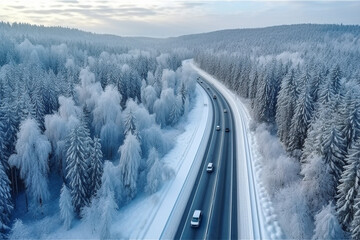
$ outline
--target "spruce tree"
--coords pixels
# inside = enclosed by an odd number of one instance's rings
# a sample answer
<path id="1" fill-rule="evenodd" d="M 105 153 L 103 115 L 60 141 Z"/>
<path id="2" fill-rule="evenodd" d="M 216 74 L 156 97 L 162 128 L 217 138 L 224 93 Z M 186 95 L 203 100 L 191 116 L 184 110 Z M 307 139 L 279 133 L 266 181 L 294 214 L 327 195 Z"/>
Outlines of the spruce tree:
<path id="1" fill-rule="evenodd" d="M 346 145 L 344 139 L 341 135 L 339 129 L 333 122 L 327 129 L 325 129 L 323 142 L 322 143 L 322 148 L 323 156 L 325 163 L 329 164 L 335 183 L 337 183 L 340 177 L 344 167 L 345 163 Z"/>
<path id="2" fill-rule="evenodd" d="M 76 127 L 70 132 L 69 141 L 69 146 L 67 150 L 66 157 L 66 178 L 71 194 L 72 198 L 72 202 L 75 212 L 79 217 L 81 209 L 89 203 L 88 195 L 89 195 L 88 171 L 90 151 L 89 146 L 89 138 L 88 133 L 83 124 Z"/>
<path id="3" fill-rule="evenodd" d="M 0 214 L 0 238 L 5 238 L 5 234 L 9 229 L 10 231 L 10 222 L 11 214 L 13 209 L 13 205 L 11 195 L 10 182 L 8 177 L 3 166 L 2 162 L 0 162 Z"/>
<path id="4" fill-rule="evenodd" d="M 320 211 L 315 217 L 315 223 L 314 236 L 313 234 L 312 240 L 321 240 L 325 239 L 330 240 L 334 240 L 343 239 L 344 237 L 344 233 L 336 217 L 336 213 L 334 205 L 331 202 Z"/>
<path id="5" fill-rule="evenodd" d="M 68 189 L 64 183 L 61 189 L 60 200 L 59 198 L 60 216 L 63 221 L 64 221 L 64 225 L 67 230 L 70 229 L 72 220 L 74 216 L 73 212 L 74 212 L 72 204 L 72 200 L 71 195 Z"/>
<path id="6" fill-rule="evenodd" d="M 350 230 L 352 239 L 360 239 L 360 192 L 358 192 L 356 197 L 354 201 L 353 210 L 353 215 L 354 213 L 353 219 L 350 226 Z"/>
<path id="7" fill-rule="evenodd" d="M 99 188 L 101 187 L 101 179 L 103 172 L 103 155 L 101 149 L 101 145 L 100 138 L 95 137 L 93 141 L 94 145 L 92 149 L 91 157 L 90 170 L 89 168 L 90 178 L 90 182 L 89 180 L 90 186 L 90 197 L 94 196 Z"/>
<path id="8" fill-rule="evenodd" d="M 302 149 L 306 138 L 308 129 L 310 125 L 310 122 L 312 118 L 313 110 L 313 103 L 311 95 L 308 87 L 304 87 L 301 92 L 298 100 L 297 101 L 295 109 L 294 114 L 291 121 L 290 140 L 288 149 L 291 151 L 298 149 Z"/>
<path id="9" fill-rule="evenodd" d="M 119 165 L 120 177 L 128 199 L 134 198 L 137 192 L 137 182 L 139 171 L 140 164 L 141 160 L 141 152 L 140 143 L 136 137 L 129 132 L 126 136 L 124 143 L 119 149 L 120 156 L 121 154 Z"/>
<path id="10" fill-rule="evenodd" d="M 349 91 L 346 95 L 344 99 L 340 104 L 340 110 L 339 108 L 340 113 L 338 116 L 338 125 L 339 123 L 341 133 L 344 137 L 347 145 L 347 149 L 351 148 L 352 143 L 356 141 L 360 136 L 360 103 L 358 97 L 358 91 Z"/>
<path id="11" fill-rule="evenodd" d="M 346 158 L 346 165 L 344 166 L 344 170 L 339 181 L 336 199 L 338 200 L 336 204 L 337 208 L 337 215 L 340 222 L 346 231 L 350 229 L 350 224 L 353 219 L 354 215 L 354 205 L 355 199 L 358 194 L 360 186 L 359 184 L 360 182 L 360 141 L 356 141 L 353 146 L 349 151 L 348 155 Z"/>
<path id="12" fill-rule="evenodd" d="M 17 135 L 18 138 L 16 144 L 16 153 L 9 158 L 10 165 L 18 168 L 20 172 L 20 176 L 24 181 L 26 188 L 26 193 L 30 196 L 33 203 L 38 203 L 41 205 L 44 200 L 48 199 L 49 195 L 47 177 L 49 169 L 48 164 L 48 159 L 51 152 L 51 145 L 46 136 L 41 134 L 41 131 L 36 121 L 32 118 L 28 118 L 21 123 L 19 131 Z"/>
<path id="13" fill-rule="evenodd" d="M 182 108 L 183 108 L 182 104 L 181 99 L 180 100 L 178 96 L 175 101 L 173 103 L 172 107 L 170 111 L 169 118 L 169 120 L 172 126 L 174 126 L 178 121 L 181 116 L 182 112 Z"/>
<path id="14" fill-rule="evenodd" d="M 124 128 L 124 135 L 128 134 L 129 133 L 137 135 L 135 122 L 136 120 L 136 118 L 134 114 L 132 108 L 131 110 L 131 106 L 129 106 L 130 109 L 126 109 L 125 111 Z"/>
<path id="15" fill-rule="evenodd" d="M 281 141 L 287 146 L 289 142 L 289 137 L 291 122 L 291 120 L 294 114 L 297 96 L 296 86 L 295 79 L 295 71 L 291 70 L 285 77 L 281 84 L 281 88 L 278 95 L 277 107 L 276 116 L 276 121 L 278 129 L 277 133 Z"/>

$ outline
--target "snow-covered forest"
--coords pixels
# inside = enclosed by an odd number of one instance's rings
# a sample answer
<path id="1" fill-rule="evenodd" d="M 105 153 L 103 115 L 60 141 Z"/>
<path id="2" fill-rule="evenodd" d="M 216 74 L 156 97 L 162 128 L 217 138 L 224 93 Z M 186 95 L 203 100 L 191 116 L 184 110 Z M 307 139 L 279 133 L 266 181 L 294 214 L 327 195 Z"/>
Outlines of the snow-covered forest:
<path id="1" fill-rule="evenodd" d="M 183 38 L 187 45 L 197 41 L 201 42 L 194 57 L 196 62 L 201 68 L 217 77 L 247 101 L 258 124 L 254 123 L 253 129 L 257 134 L 264 156 L 263 182 L 272 198 L 280 223 L 289 239 L 325 239 L 360 238 L 360 170 L 360 26 L 326 25 L 294 25 L 256 29 L 223 31 Z"/>
<path id="2" fill-rule="evenodd" d="M 99 232 L 101 238 L 109 238 L 109 228 L 115 211 L 130 202 L 138 193 L 151 194 L 157 191 L 165 180 L 172 178 L 172 171 L 160 160 L 173 146 L 173 139 L 176 134 L 172 130 L 181 119 L 185 118 L 191 107 L 195 97 L 196 76 L 187 65 L 181 66 L 181 61 L 189 56 L 189 51 L 173 49 L 162 53 L 154 49 L 144 50 L 140 39 L 131 40 L 113 36 L 104 36 L 63 28 L 47 28 L 22 24 L 14 24 L 0 23 L 0 223 L 0 238 L 40 237 L 36 235 L 27 235 L 22 219 L 40 220 L 49 215 L 59 214 L 66 229 L 72 228 L 73 219 L 92 222 L 93 230 Z"/>
<path id="3" fill-rule="evenodd" d="M 110 237 L 110 226 L 116 212 L 141 194 L 152 194 L 159 190 L 164 182 L 172 178 L 173 172 L 161 159 L 172 149 L 178 123 L 185 119 L 195 99 L 196 76 L 188 65 L 182 65 L 182 60 L 192 58 L 204 70 L 221 80 L 247 102 L 255 121 L 251 126 L 263 153 L 262 181 L 271 197 L 280 224 L 289 239 L 360 239 L 360 27 L 337 25 L 292 25 L 258 29 L 228 30 L 164 39 L 142 38 L 125 38 L 109 35 L 99 35 L 66 28 L 0 23 L 0 238 L 40 237 L 26 227 L 26 220 L 46 223 L 48 228 L 54 228 L 58 222 L 49 224 L 47 216 L 59 215 L 63 229 L 70 229 L 80 222 L 85 222 L 102 238 Z"/>

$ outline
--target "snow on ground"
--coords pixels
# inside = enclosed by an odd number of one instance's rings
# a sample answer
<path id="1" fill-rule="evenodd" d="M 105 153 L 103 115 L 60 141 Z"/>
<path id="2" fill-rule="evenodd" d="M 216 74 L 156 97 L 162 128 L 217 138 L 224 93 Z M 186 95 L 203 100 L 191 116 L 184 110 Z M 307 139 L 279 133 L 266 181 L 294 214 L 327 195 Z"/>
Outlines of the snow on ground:
<path id="1" fill-rule="evenodd" d="M 232 92 L 219 81 L 209 74 L 202 70 L 194 64 L 192 60 L 186 60 L 191 62 L 192 67 L 204 78 L 216 87 L 225 97 L 233 111 L 234 115 L 236 128 L 237 160 L 238 196 L 238 219 L 239 239 L 280 239 L 285 237 L 279 225 L 269 196 L 260 179 L 261 171 L 259 147 L 256 143 L 255 137 L 249 130 L 249 125 L 252 120 L 248 111 L 236 94 Z"/>
<path id="2" fill-rule="evenodd" d="M 163 234 L 167 236 L 175 234 L 177 223 L 181 218 L 183 210 L 185 207 L 198 171 L 206 146 L 211 131 L 212 117 L 212 109 L 209 98 L 206 93 L 201 87 L 197 85 L 196 93 L 198 98 L 195 106 L 188 115 L 185 130 L 182 134 L 177 137 L 175 146 L 162 160 L 175 171 L 175 177 L 164 185 L 158 192 L 150 196 L 143 196 L 137 198 L 127 206 L 121 209 L 111 228 L 112 236 L 125 238 L 138 239 L 159 239 L 166 225 L 167 232 Z M 167 222 L 171 215 L 172 223 Z"/>

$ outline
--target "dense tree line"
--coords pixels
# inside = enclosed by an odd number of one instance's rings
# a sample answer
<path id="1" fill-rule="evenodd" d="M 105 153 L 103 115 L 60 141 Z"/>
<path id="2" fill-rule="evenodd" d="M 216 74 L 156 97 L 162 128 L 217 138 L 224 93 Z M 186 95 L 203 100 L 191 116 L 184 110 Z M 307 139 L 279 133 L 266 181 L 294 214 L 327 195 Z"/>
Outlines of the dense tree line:
<path id="1" fill-rule="evenodd" d="M 302 179 L 301 184 L 304 189 L 308 189 L 306 205 L 315 227 L 313 239 L 335 239 L 342 235 L 341 230 L 348 231 L 354 240 L 360 238 L 359 222 L 360 210 L 359 166 L 360 160 L 360 64 L 360 38 L 359 27 L 347 26 L 322 26 L 300 25 L 292 28 L 307 29 L 307 40 L 298 32 L 291 36 L 281 30 L 291 29 L 291 27 L 278 27 L 275 32 L 279 34 L 286 34 L 285 38 L 276 43 L 268 36 L 273 34 L 264 29 L 262 37 L 253 43 L 241 38 L 236 46 L 229 45 L 217 47 L 215 43 L 209 43 L 197 52 L 195 60 L 200 67 L 218 78 L 242 97 L 249 99 L 254 118 L 258 121 L 272 125 L 288 154 L 298 160 L 301 165 L 300 175 Z M 299 237 L 288 232 L 289 237 Z M 311 233 L 300 237 L 311 237 Z M 233 36 L 228 41 L 236 41 Z M 272 44 L 265 44 L 268 39 Z M 244 35 L 250 34 L 244 30 Z"/>
<path id="2" fill-rule="evenodd" d="M 188 65 L 181 66 L 182 60 L 189 53 L 176 49 L 167 53 L 161 53 L 155 50 L 146 51 L 133 49 L 125 42 L 115 43 L 121 38 L 107 36 L 102 39 L 99 35 L 84 33 L 76 30 L 57 28 L 46 28 L 21 24 L 12 24 L 0 23 L 0 184 L 0 237 L 4 238 L 11 228 L 14 219 L 12 215 L 14 209 L 20 207 L 14 203 L 26 205 L 27 211 L 47 213 L 44 207 L 53 195 L 59 199 L 60 215 L 66 228 L 71 228 L 72 218 L 100 219 L 99 232 L 103 238 L 108 237 L 111 218 L 116 210 L 131 200 L 140 192 L 151 194 L 157 191 L 164 181 L 172 177 L 172 172 L 160 159 L 173 147 L 166 130 L 177 124 L 182 117 L 186 117 L 195 96 L 195 76 Z M 13 228 L 20 228 L 21 224 L 17 222 Z M 25 194 L 25 202 L 18 198 Z M 54 191 L 61 188 L 59 192 Z"/>

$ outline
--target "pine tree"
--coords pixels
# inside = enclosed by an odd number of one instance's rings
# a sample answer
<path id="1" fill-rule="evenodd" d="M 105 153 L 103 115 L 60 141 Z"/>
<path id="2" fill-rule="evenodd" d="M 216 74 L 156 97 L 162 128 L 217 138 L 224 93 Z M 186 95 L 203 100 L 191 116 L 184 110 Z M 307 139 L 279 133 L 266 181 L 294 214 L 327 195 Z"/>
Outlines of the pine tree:
<path id="1" fill-rule="evenodd" d="M 173 103 L 169 116 L 169 120 L 172 126 L 173 126 L 178 122 L 180 117 L 181 117 L 182 113 L 182 103 L 180 98 L 179 100 L 178 96 L 175 101 Z"/>
<path id="2" fill-rule="evenodd" d="M 32 97 L 31 101 L 32 99 L 33 105 L 32 103 L 34 110 L 34 117 L 38 123 L 41 129 L 44 130 L 44 122 L 45 108 L 44 106 L 42 94 L 39 86 L 38 86 L 33 93 Z"/>
<path id="3" fill-rule="evenodd" d="M 309 127 L 307 137 L 305 140 L 303 149 L 302 150 L 301 159 L 301 163 L 306 163 L 309 156 L 314 155 L 322 156 L 323 154 L 322 149 L 323 151 L 322 145 L 324 137 L 324 134 L 326 127 L 324 124 L 324 120 L 325 118 L 324 114 L 326 114 L 325 111 L 318 111 L 314 115 Z"/>
<path id="4" fill-rule="evenodd" d="M 249 97 L 251 100 L 251 107 L 254 108 L 256 98 L 256 94 L 258 85 L 258 80 L 259 78 L 258 73 L 256 69 L 254 69 L 254 73 L 251 74 L 250 80 L 249 93 Z"/>
<path id="5" fill-rule="evenodd" d="M 101 185 L 101 179 L 103 172 L 103 155 L 101 149 L 101 144 L 100 139 L 95 137 L 93 141 L 95 143 L 94 144 L 91 155 L 91 162 L 89 171 L 90 175 L 90 196 L 94 196 Z"/>
<path id="6" fill-rule="evenodd" d="M 133 135 L 137 135 L 135 121 L 136 123 L 136 118 L 130 106 L 129 108 L 131 109 L 125 111 L 124 124 L 124 135 L 128 135 L 126 134 L 131 133 Z"/>
<path id="7" fill-rule="evenodd" d="M 292 116 L 291 125 L 290 135 L 289 150 L 292 151 L 298 149 L 302 149 L 306 138 L 308 129 L 310 125 L 310 122 L 312 118 L 313 110 L 313 102 L 310 93 L 309 89 L 305 86 L 300 94 L 299 98 L 297 101 L 293 117 Z"/>
<path id="8" fill-rule="evenodd" d="M 13 205 L 11 195 L 10 182 L 3 166 L 2 162 L 0 162 L 0 214 L 0 238 L 5 238 L 5 233 L 10 230 L 10 219 L 13 208 Z"/>
<path id="9" fill-rule="evenodd" d="M 336 217 L 336 213 L 334 205 L 331 202 L 318 213 L 315 217 L 315 224 L 314 235 L 311 240 L 321 240 L 325 239 L 330 240 L 344 239 L 344 233 Z"/>
<path id="10" fill-rule="evenodd" d="M 337 64 L 331 71 L 330 76 L 330 82 L 333 88 L 337 93 L 340 92 L 341 82 L 342 75 L 339 64 L 338 66 Z"/>
<path id="11" fill-rule="evenodd" d="M 276 121 L 278 129 L 277 133 L 281 141 L 288 147 L 291 122 L 291 120 L 294 114 L 296 103 L 297 95 L 295 80 L 295 71 L 291 70 L 286 76 L 282 82 L 278 97 L 277 106 L 276 117 Z"/>
<path id="12" fill-rule="evenodd" d="M 23 85 L 20 85 L 18 95 L 17 107 L 17 111 L 19 115 L 19 120 L 22 121 L 23 121 L 29 117 L 34 118 L 35 118 L 36 115 L 34 106 L 28 93 L 26 89 Z"/>
<path id="13" fill-rule="evenodd" d="M 322 148 L 323 156 L 325 161 L 330 167 L 332 169 L 331 173 L 334 178 L 334 182 L 337 183 L 340 177 L 344 167 L 345 163 L 346 145 L 344 139 L 341 135 L 339 129 L 333 122 L 324 132 L 324 138 L 322 144 Z"/>
<path id="14" fill-rule="evenodd" d="M 349 230 L 350 228 L 350 224 L 353 219 L 354 209 L 354 204 L 355 198 L 358 194 L 360 186 L 360 160 L 359 162 L 360 154 L 360 141 L 356 141 L 353 146 L 349 151 L 348 155 L 346 158 L 346 165 L 344 166 L 344 170 L 339 181 L 336 199 L 338 200 L 336 204 L 337 208 L 337 214 L 338 218 L 344 229 Z"/>
<path id="15" fill-rule="evenodd" d="M 145 191 L 151 194 L 152 194 L 159 190 L 160 187 L 162 183 L 162 175 L 161 177 L 162 170 L 162 166 L 159 160 L 160 159 L 155 159 L 155 160 L 150 169 L 147 175 L 147 185 Z"/>
<path id="16" fill-rule="evenodd" d="M 351 92 L 349 91 L 346 95 L 344 101 L 342 101 L 340 109 L 341 112 L 338 117 L 339 119 L 337 124 L 339 124 L 341 133 L 344 137 L 347 145 L 347 149 L 351 148 L 352 143 L 356 141 L 360 136 L 360 103 L 358 99 L 358 91 Z"/>
<path id="17" fill-rule="evenodd" d="M 3 124 L 0 119 L 0 162 L 3 166 L 6 173 L 9 169 L 8 160 L 8 155 L 7 150 L 5 144 L 5 138 L 4 140 L 5 135 L 4 128 L 5 128 Z M 1 115 L 1 111 L 0 113 Z"/>
<path id="18" fill-rule="evenodd" d="M 123 185 L 126 191 L 127 197 L 131 199 L 135 197 L 137 190 L 137 185 L 138 173 L 140 165 L 141 159 L 141 151 L 140 144 L 137 138 L 129 132 L 126 136 L 124 143 L 119 149 L 119 152 L 121 156 L 119 164 L 120 176 Z"/>
<path id="19" fill-rule="evenodd" d="M 324 78 L 322 71 L 319 70 L 311 79 L 311 84 L 310 82 L 311 88 L 310 86 L 311 92 L 311 94 L 313 98 L 314 103 L 317 103 L 319 98 L 319 90 L 321 85 L 323 84 Z"/>
<path id="20" fill-rule="evenodd" d="M 184 83 L 185 82 L 181 82 L 181 87 L 180 91 L 182 103 L 183 106 L 185 104 L 187 97 L 187 93 L 188 95 L 186 87 Z"/>
<path id="21" fill-rule="evenodd" d="M 272 113 L 272 108 L 273 108 L 272 104 L 274 103 L 273 98 L 275 97 L 273 94 L 274 90 L 273 92 L 274 86 L 273 79 L 267 75 L 266 75 L 259 79 L 258 87 L 259 85 L 259 87 L 256 94 L 256 100 L 255 111 L 257 119 L 261 122 L 264 122 L 271 123 L 275 114 L 275 112 L 273 116 Z"/>
<path id="22" fill-rule="evenodd" d="M 60 212 L 60 216 L 63 221 L 64 221 L 64 225 L 67 230 L 70 229 L 72 220 L 73 220 L 74 216 L 73 212 L 74 212 L 72 204 L 72 200 L 71 195 L 68 189 L 64 183 L 61 190 L 61 192 L 59 202 Z"/>
<path id="23" fill-rule="evenodd" d="M 20 129 L 17 135 L 16 149 L 16 153 L 9 158 L 9 162 L 11 166 L 14 166 L 20 170 L 20 176 L 24 181 L 26 187 L 26 191 L 32 199 L 32 203 L 40 203 L 41 206 L 43 201 L 48 199 L 49 195 L 47 180 L 48 168 L 48 159 L 51 152 L 51 145 L 46 136 L 41 134 L 41 131 L 36 121 L 32 118 L 28 118 L 21 123 Z"/>
<path id="24" fill-rule="evenodd" d="M 2 130 L 4 143 L 6 149 L 5 154 L 6 154 L 8 158 L 9 156 L 14 150 L 15 145 L 16 141 L 16 136 L 18 124 L 17 114 L 16 111 L 15 104 L 10 104 L 8 99 L 4 99 L 1 106 L 0 107 L 0 121 L 2 122 L 3 126 Z"/>
<path id="25" fill-rule="evenodd" d="M 320 84 L 319 95 L 319 100 L 320 104 L 324 105 L 329 104 L 329 103 L 334 104 L 340 93 L 340 78 L 339 80 L 337 74 L 334 73 L 335 76 L 332 78 L 331 76 L 329 80 L 325 81 L 324 82 L 321 86 Z"/>
<path id="26" fill-rule="evenodd" d="M 66 179 L 69 185 L 70 190 L 72 198 L 72 203 L 74 207 L 75 213 L 79 216 L 82 208 L 89 203 L 88 194 L 89 196 L 88 174 L 89 158 L 86 156 L 90 156 L 89 149 L 89 137 L 87 131 L 81 123 L 80 125 L 76 127 L 70 132 L 69 141 L 69 147 L 66 154 Z"/>
<path id="27" fill-rule="evenodd" d="M 354 201 L 353 210 L 353 215 L 354 213 L 353 219 L 350 226 L 350 230 L 352 239 L 360 239 L 360 192 L 358 192 L 356 197 Z"/>
<path id="28" fill-rule="evenodd" d="M 111 237 L 110 234 L 110 227 L 114 217 L 114 213 L 118 207 L 115 200 L 114 194 L 113 192 L 109 192 L 109 193 L 106 197 L 102 199 L 104 201 L 100 201 L 102 209 L 102 213 L 100 221 L 100 239 L 108 239 Z"/>

